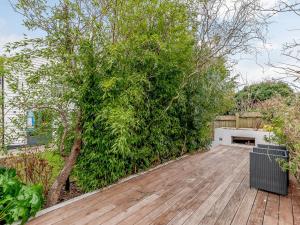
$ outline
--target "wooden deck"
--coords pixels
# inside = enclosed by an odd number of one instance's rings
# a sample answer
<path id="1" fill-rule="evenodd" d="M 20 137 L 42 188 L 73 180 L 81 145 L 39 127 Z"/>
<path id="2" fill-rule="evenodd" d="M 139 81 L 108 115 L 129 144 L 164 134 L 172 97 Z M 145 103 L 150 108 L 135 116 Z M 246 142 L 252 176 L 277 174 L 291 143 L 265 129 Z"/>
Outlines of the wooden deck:
<path id="1" fill-rule="evenodd" d="M 296 188 L 295 182 L 291 184 L 289 196 L 285 197 L 249 188 L 249 149 L 238 147 L 220 146 L 208 152 L 196 154 L 186 157 L 107 189 L 38 217 L 28 223 L 32 225 L 39 224 L 39 225 L 58 224 L 64 225 L 71 224 L 89 224 L 93 225 L 100 224 L 110 225 L 115 224 L 129 225 L 134 224 L 178 224 L 190 225 L 199 224 L 208 225 L 212 224 L 255 225 L 261 224 L 272 225 L 300 225 L 300 190 Z"/>

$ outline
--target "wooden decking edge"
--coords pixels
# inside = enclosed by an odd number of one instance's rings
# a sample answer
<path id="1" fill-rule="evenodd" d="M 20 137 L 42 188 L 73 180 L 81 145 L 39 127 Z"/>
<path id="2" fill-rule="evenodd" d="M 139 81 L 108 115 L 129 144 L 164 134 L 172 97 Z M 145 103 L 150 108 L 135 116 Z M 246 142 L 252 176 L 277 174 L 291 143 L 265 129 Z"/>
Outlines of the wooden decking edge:
<path id="1" fill-rule="evenodd" d="M 63 207 L 70 204 L 90 196 L 94 194 L 98 193 L 111 188 L 117 185 L 125 182 L 132 179 L 137 177 L 143 175 L 160 168 L 172 163 L 173 163 L 187 157 L 191 155 L 192 154 L 186 154 L 182 156 L 173 160 L 168 161 L 164 163 L 158 165 L 145 171 L 140 172 L 121 179 L 117 182 L 108 186 L 97 190 L 92 192 L 86 193 L 77 197 L 73 198 L 63 202 L 57 204 L 53 206 L 42 210 L 38 212 L 35 216 L 36 217 L 32 217 L 29 221 L 35 218 L 43 215 L 50 212 Z M 204 152 L 200 152 L 198 153 L 202 153 Z"/>

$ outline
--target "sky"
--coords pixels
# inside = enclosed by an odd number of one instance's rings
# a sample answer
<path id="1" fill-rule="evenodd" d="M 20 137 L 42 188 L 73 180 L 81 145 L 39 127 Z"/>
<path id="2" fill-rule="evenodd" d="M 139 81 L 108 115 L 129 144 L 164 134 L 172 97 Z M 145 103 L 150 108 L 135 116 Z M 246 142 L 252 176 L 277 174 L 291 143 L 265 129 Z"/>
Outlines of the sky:
<path id="1" fill-rule="evenodd" d="M 279 14 L 272 18 L 272 22 L 268 28 L 268 32 L 266 36 L 266 43 L 264 44 L 260 42 L 256 43 L 259 50 L 258 54 L 247 54 L 243 53 L 239 55 L 234 56 L 235 61 L 237 62 L 232 71 L 233 75 L 239 75 L 238 82 L 243 85 L 259 82 L 263 80 L 277 79 L 281 77 L 272 67 L 267 65 L 271 63 L 274 64 L 282 62 L 289 62 L 281 55 L 282 45 L 285 43 L 295 40 L 300 40 L 300 17 L 292 13 L 285 13 L 283 14 Z M 0 53 L 3 52 L 2 48 L 5 43 L 22 39 L 24 33 L 31 37 L 39 36 L 40 34 L 36 32 L 28 32 L 22 24 L 22 16 L 15 12 L 10 5 L 8 0 L 0 0 Z M 278 0 L 262 0 L 265 5 L 269 6 L 275 3 Z"/>
<path id="2" fill-rule="evenodd" d="M 242 54 L 234 57 L 239 62 L 234 68 L 234 73 L 241 75 L 238 80 L 243 84 L 247 84 L 252 83 L 259 82 L 263 80 L 278 79 L 282 77 L 273 67 L 268 65 L 270 64 L 289 63 L 290 59 L 288 59 L 282 55 L 282 48 L 285 43 L 294 42 L 292 41 L 296 40 L 300 41 L 300 17 L 290 11 L 289 13 L 278 14 L 272 18 L 266 36 L 266 43 L 258 42 L 257 46 L 259 50 L 258 54 Z"/>
<path id="3" fill-rule="evenodd" d="M 21 39 L 22 39 L 24 33 L 25 33 L 31 36 L 36 36 L 35 32 L 28 32 L 22 24 L 22 16 L 16 13 L 12 8 L 8 0 L 0 0 L 0 48 L 2 48 L 5 43 L 13 41 L 17 41 Z"/>

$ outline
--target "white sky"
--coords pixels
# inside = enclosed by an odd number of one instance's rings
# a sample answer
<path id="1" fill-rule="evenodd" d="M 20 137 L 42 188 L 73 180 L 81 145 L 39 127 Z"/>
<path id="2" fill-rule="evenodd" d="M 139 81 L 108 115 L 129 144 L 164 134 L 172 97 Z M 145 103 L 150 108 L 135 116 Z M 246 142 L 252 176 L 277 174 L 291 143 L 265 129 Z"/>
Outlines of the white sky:
<path id="1" fill-rule="evenodd" d="M 300 17 L 293 13 L 289 12 L 276 15 L 271 19 L 271 23 L 268 28 L 268 32 L 266 38 L 266 43 L 264 44 L 260 42 L 256 43 L 259 50 L 259 54 L 243 54 L 233 57 L 238 60 L 238 64 L 234 67 L 234 74 L 240 74 L 239 82 L 243 84 L 247 84 L 261 81 L 267 79 L 277 79 L 283 76 L 278 74 L 275 69 L 268 65 L 271 64 L 276 64 L 284 62 L 288 63 L 290 59 L 288 59 L 281 55 L 283 44 L 296 40 L 300 41 Z M 273 0 L 263 0 L 268 6 L 272 5 L 277 2 Z"/>

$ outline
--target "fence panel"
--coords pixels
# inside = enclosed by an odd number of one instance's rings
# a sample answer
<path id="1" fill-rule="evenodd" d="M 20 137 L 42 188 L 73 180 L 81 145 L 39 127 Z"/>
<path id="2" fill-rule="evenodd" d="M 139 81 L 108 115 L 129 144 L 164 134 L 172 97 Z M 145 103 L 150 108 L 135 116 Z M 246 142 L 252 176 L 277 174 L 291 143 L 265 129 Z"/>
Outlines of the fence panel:
<path id="1" fill-rule="evenodd" d="M 234 115 L 222 116 L 218 116 L 214 122 L 214 128 L 228 127 L 231 128 L 246 128 L 259 129 L 263 127 L 262 116 L 260 113 L 254 112 L 250 112 L 248 113 L 238 114 Z"/>

